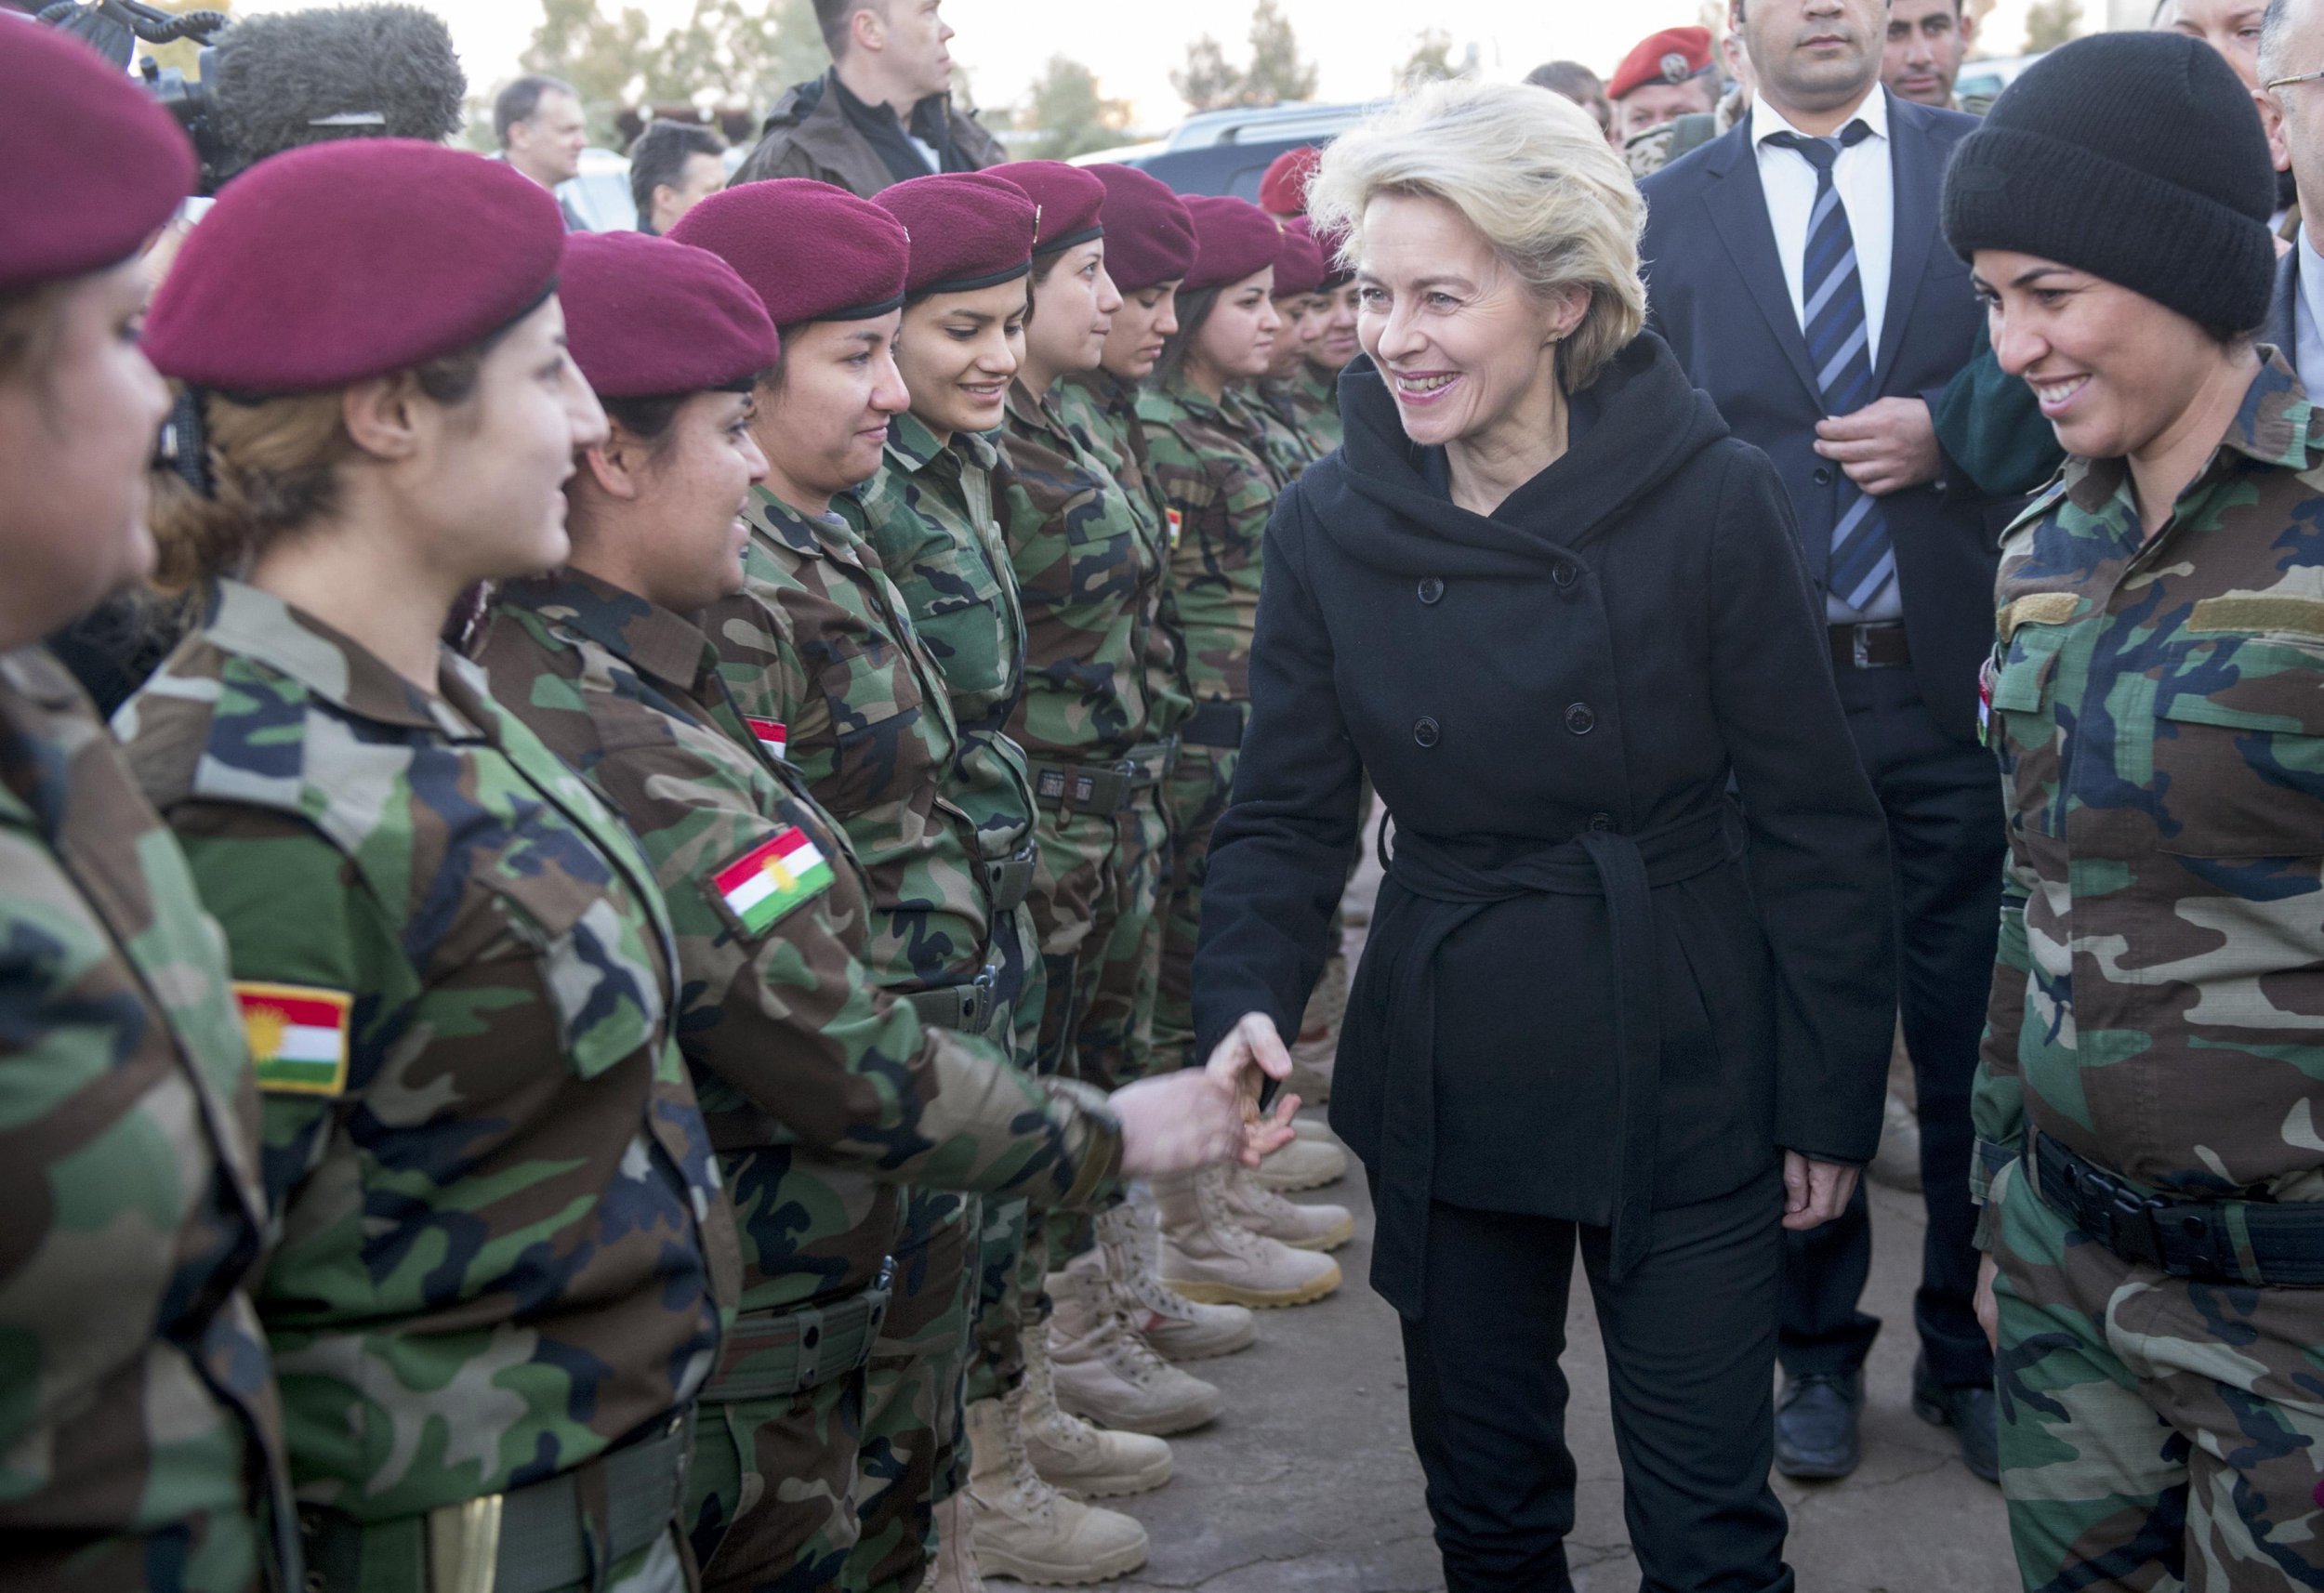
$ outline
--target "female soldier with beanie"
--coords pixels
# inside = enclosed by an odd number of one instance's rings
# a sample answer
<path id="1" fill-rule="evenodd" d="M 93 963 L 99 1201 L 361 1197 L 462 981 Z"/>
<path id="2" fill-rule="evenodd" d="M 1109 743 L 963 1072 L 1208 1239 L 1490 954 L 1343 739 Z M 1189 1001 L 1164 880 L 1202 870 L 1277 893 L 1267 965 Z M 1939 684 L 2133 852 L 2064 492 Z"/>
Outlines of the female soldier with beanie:
<path id="1" fill-rule="evenodd" d="M 424 143 L 367 139 L 282 154 L 238 178 L 189 240 L 147 318 L 146 350 L 184 392 L 160 515 L 165 581 L 207 584 L 205 617 L 116 720 L 138 776 L 185 847 L 205 902 L 222 925 L 264 1102 L 265 1182 L 282 1228 L 257 1301 L 281 1376 L 309 1589 L 671 1587 L 683 1573 L 677 1507 L 693 1398 L 713 1365 L 738 1273 L 732 1214 L 672 1033 L 678 998 L 668 918 L 650 866 L 619 822 L 487 691 L 482 671 L 438 642 L 454 598 L 470 584 L 553 567 L 567 555 L 561 485 L 606 422 L 567 357 L 554 283 L 565 234 L 554 199 L 504 165 Z"/>
<path id="2" fill-rule="evenodd" d="M 1196 257 L 1178 293 L 1179 331 L 1168 341 L 1137 408 L 1157 483 L 1177 521 L 1172 564 L 1173 597 L 1185 639 L 1184 669 L 1195 705 L 1181 730 L 1182 750 L 1169 788 L 1173 852 L 1155 1023 L 1156 1049 L 1185 1066 L 1193 1046 L 1191 979 L 1209 832 L 1227 802 L 1247 707 L 1249 639 L 1260 587 L 1261 535 L 1283 481 L 1271 462 L 1249 389 L 1267 372 L 1281 324 L 1270 298 L 1283 235 L 1279 223 L 1242 200 L 1195 195 L 1186 201 L 1196 237 Z M 1200 1301 L 1271 1307 L 1308 1303 L 1339 1287 L 1340 1270 L 1319 1250 L 1337 1241 L 1344 1209 L 1320 1206 L 1325 1224 L 1276 1196 L 1266 1177 L 1271 1170 L 1297 1188 L 1328 1181 L 1345 1172 L 1345 1155 L 1328 1142 L 1301 1139 L 1287 1147 L 1260 1174 L 1221 1171 L 1155 1183 L 1162 1230 L 1161 1275 L 1180 1293 Z"/>
<path id="3" fill-rule="evenodd" d="M 0 1170 L 0 1335 L 10 1347 L 0 1434 L 9 1481 L 0 1510 L 0 1583 L 12 1587 L 151 1587 L 158 1593 L 248 1593 L 296 1583 L 297 1570 L 276 1388 L 252 1301 L 268 1216 L 258 1176 L 258 1101 L 215 924 L 203 912 L 187 862 L 86 698 L 40 640 L 152 568 L 144 475 L 168 397 L 135 337 L 146 290 L 137 254 L 193 186 L 195 157 L 173 119 L 77 39 L 15 24 L 0 55 L 0 147 L 43 152 L 0 168 L 0 999 L 11 1015 L 0 1054 L 0 1112 L 16 1147 Z"/>
<path id="4" fill-rule="evenodd" d="M 707 639 L 687 616 L 739 591 L 747 530 L 736 516 L 768 467 L 748 431 L 753 387 L 778 349 L 761 302 L 725 263 L 706 252 L 634 233 L 569 239 L 560 285 L 573 357 L 608 411 L 611 432 L 567 487 L 574 551 L 562 572 L 504 585 L 482 656 L 499 697 L 627 820 L 654 862 L 670 904 L 686 1000 L 680 1028 L 737 1214 L 744 1260 L 743 1308 L 708 1386 L 686 1485 L 696 1549 L 709 1587 L 812 1586 L 836 1576 L 852 1534 L 864 1364 L 887 1290 L 880 1278 L 898 1214 L 892 1185 L 927 1180 L 1050 1204 L 1085 1201 L 1122 1170 L 1223 1154 L 1238 1134 L 1231 1090 L 1212 1084 L 1159 1103 L 1151 1090 L 1118 1100 L 1119 1125 L 1093 1093 L 1034 1084 L 985 1041 L 932 1029 L 867 975 L 864 878 L 843 836 L 787 765 L 734 708 Z"/>
<path id="5" fill-rule="evenodd" d="M 2002 766 L 2010 837 L 1995 978 L 1974 1104 L 1983 1273 L 1979 1312 L 1998 1339 L 2000 1480 L 2027 1587 L 2248 1589 L 2312 1586 L 2324 1580 L 2324 1415 L 2317 1350 L 2324 1329 L 2324 1142 L 2320 1139 L 2324 904 L 2324 553 L 2316 545 L 2324 424 L 2281 351 L 2253 345 L 2270 307 L 2273 188 L 2266 138 L 2230 67 L 2199 40 L 2137 33 L 2085 38 L 2050 54 L 2011 86 L 1955 155 L 1942 205 L 1948 242 L 1973 265 L 2000 365 L 2029 383 L 2069 460 L 2004 539 L 1984 730 Z"/>

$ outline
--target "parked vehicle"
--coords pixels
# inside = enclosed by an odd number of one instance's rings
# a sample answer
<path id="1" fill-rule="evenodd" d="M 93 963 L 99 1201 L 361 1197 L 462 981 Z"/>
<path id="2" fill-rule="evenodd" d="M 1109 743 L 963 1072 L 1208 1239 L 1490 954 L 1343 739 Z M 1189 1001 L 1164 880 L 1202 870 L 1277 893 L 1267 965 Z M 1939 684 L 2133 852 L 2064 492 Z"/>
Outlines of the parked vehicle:
<path id="1" fill-rule="evenodd" d="M 1336 104 L 1297 102 L 1267 107 L 1206 112 L 1189 116 L 1163 138 L 1096 151 L 1076 158 L 1076 164 L 1114 163 L 1139 167 L 1180 192 L 1235 196 L 1256 202 L 1261 178 L 1271 163 L 1286 151 L 1302 145 L 1323 145 L 1385 104 L 1381 101 Z"/>

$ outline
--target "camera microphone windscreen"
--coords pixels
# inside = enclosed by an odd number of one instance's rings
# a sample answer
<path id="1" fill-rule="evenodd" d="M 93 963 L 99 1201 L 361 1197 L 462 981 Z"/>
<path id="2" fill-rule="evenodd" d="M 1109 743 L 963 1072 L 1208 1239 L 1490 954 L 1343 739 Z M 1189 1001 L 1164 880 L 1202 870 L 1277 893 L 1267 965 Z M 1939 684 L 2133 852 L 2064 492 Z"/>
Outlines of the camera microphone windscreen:
<path id="1" fill-rule="evenodd" d="M 219 141 L 230 151 L 235 171 L 292 148 L 344 138 L 390 137 L 441 142 L 459 130 L 467 84 L 448 30 L 440 19 L 413 5 L 376 4 L 257 16 L 236 21 L 219 35 L 205 76 Z"/>

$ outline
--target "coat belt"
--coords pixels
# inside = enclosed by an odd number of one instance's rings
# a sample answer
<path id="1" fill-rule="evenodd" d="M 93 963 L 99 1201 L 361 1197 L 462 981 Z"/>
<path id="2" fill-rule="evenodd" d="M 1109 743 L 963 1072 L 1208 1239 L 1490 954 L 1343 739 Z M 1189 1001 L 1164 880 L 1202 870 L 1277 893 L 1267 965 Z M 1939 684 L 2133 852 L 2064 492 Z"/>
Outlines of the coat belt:
<path id="1" fill-rule="evenodd" d="M 1739 836 L 1723 802 L 1636 836 L 1595 827 L 1489 870 L 1459 859 L 1441 840 L 1399 829 L 1389 876 L 1426 905 L 1400 957 L 1390 998 L 1372 1283 L 1379 1293 L 1406 1317 L 1421 1316 L 1428 1215 L 1433 1183 L 1435 960 L 1443 943 L 1490 906 L 1537 894 L 1601 896 L 1608 902 L 1620 1129 L 1611 1240 L 1611 1272 L 1618 1280 L 1650 1250 L 1660 1087 L 1658 958 L 1651 892 L 1726 865 L 1741 854 Z"/>

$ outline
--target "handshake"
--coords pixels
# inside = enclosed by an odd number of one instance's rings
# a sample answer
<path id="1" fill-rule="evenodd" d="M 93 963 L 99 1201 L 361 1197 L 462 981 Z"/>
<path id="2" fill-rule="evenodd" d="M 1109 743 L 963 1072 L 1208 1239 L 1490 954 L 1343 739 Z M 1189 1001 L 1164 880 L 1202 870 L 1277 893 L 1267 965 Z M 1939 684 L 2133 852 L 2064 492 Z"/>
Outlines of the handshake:
<path id="1" fill-rule="evenodd" d="M 1296 1095 L 1279 1097 L 1272 1112 L 1261 1112 L 1260 1102 L 1265 1081 L 1287 1078 L 1291 1057 L 1264 1014 L 1248 1013 L 1215 1048 L 1205 1067 L 1144 1079 L 1113 1092 L 1108 1102 L 1120 1123 L 1123 1149 L 1120 1174 L 1125 1180 L 1182 1173 L 1234 1160 L 1252 1167 L 1294 1137 L 1291 1119 L 1300 1103 Z"/>

